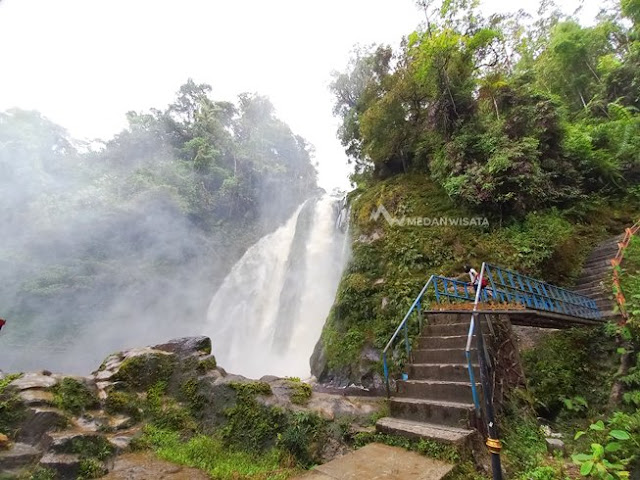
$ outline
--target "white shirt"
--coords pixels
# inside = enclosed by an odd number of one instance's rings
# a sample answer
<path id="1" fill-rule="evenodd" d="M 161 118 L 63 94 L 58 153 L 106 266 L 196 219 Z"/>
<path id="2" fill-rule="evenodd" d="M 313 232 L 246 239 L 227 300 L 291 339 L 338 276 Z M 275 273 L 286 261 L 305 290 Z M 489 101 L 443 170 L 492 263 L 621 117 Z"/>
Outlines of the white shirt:
<path id="1" fill-rule="evenodd" d="M 478 272 L 475 269 L 471 268 L 468 273 L 469 273 L 470 279 L 472 284 L 475 284 L 478 276 Z"/>

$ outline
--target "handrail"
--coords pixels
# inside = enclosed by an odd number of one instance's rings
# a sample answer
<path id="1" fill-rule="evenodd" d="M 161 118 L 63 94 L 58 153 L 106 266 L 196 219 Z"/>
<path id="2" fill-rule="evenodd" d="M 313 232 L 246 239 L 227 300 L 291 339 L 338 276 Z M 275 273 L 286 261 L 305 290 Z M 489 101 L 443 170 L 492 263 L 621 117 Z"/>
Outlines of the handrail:
<path id="1" fill-rule="evenodd" d="M 628 313 L 625 306 L 626 301 L 620 283 L 619 272 L 617 268 L 621 265 L 624 255 L 624 253 L 630 242 L 632 236 L 636 234 L 640 229 L 640 220 L 630 228 L 625 229 L 625 233 L 622 241 L 618 243 L 618 251 L 613 259 L 610 260 L 613 267 L 613 284 L 616 294 L 615 296 L 622 319 L 623 323 L 628 320 Z"/>
<path id="2" fill-rule="evenodd" d="M 410 347 L 408 335 L 407 321 L 417 305 L 419 314 L 420 308 L 420 300 L 436 276 L 431 274 L 431 276 L 424 286 L 419 294 L 416 298 L 384 349 L 382 354 L 383 360 L 383 365 L 385 380 L 386 391 L 388 398 L 390 395 L 387 356 L 387 352 L 391 347 L 400 330 L 404 327 L 405 331 L 405 345 L 408 356 L 410 353 Z"/>
<path id="3" fill-rule="evenodd" d="M 482 413 L 479 403 L 476 384 L 471 361 L 471 342 L 475 332 L 477 343 L 477 351 L 481 382 L 483 390 L 483 400 L 486 418 L 488 437 L 486 443 L 491 455 L 493 480 L 502 480 L 502 472 L 500 455 L 501 445 L 493 404 L 489 373 L 485 355 L 486 348 L 481 325 L 478 319 L 478 306 L 483 290 L 488 287 L 482 287 L 485 273 L 489 270 L 489 265 L 483 262 L 480 273 L 475 280 L 475 297 L 465 351 L 476 415 L 482 418 Z"/>
<path id="4" fill-rule="evenodd" d="M 495 300 L 505 300 L 510 301 L 512 296 L 516 302 L 521 303 L 530 308 L 545 311 L 550 311 L 572 316 L 598 320 L 602 317 L 595 300 L 567 289 L 546 283 L 542 281 L 505 268 L 486 264 L 486 274 L 491 287 L 490 291 Z M 508 277 L 509 283 L 503 277 Z"/>
<path id="5" fill-rule="evenodd" d="M 393 346 L 400 332 L 404 331 L 405 348 L 408 358 L 411 352 L 408 329 L 408 321 L 413 311 L 421 312 L 421 300 L 429 288 L 433 286 L 436 303 L 441 303 L 446 300 L 474 302 L 474 315 L 472 315 L 472 328 L 477 322 L 477 312 L 480 301 L 513 301 L 531 309 L 558 313 L 574 317 L 599 320 L 602 316 L 595 301 L 588 297 L 519 273 L 483 262 L 476 284 L 481 286 L 487 278 L 485 287 L 472 289 L 472 285 L 468 282 L 437 275 L 431 275 L 401 321 L 383 350 L 382 357 L 387 396 L 390 395 L 389 383 L 388 352 Z"/>

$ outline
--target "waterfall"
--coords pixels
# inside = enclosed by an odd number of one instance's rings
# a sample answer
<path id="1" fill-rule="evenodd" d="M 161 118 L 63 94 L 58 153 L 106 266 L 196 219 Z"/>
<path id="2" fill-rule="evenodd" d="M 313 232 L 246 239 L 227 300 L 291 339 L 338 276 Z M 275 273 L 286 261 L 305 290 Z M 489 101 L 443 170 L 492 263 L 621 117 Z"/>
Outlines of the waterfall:
<path id="1" fill-rule="evenodd" d="M 304 203 L 285 224 L 253 245 L 235 265 L 213 297 L 208 312 L 205 334 L 211 337 L 215 354 L 219 364 L 231 372 L 254 378 L 269 374 L 307 378 L 310 374 L 309 359 L 319 338 L 326 318 L 333 303 L 340 277 L 348 255 L 347 241 L 344 224 L 345 204 L 329 194 Z"/>

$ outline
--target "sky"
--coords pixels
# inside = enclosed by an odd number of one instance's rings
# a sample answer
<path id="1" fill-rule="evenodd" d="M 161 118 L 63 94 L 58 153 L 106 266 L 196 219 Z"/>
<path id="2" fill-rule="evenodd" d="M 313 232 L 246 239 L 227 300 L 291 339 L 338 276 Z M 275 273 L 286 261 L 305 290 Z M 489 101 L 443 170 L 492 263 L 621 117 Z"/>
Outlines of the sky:
<path id="1" fill-rule="evenodd" d="M 344 70 L 355 44 L 385 43 L 397 47 L 402 37 L 414 30 L 425 17 L 412 0 L 247 0 L 239 1 L 197 0 L 1 0 L 0 5 L 0 110 L 15 107 L 38 110 L 55 122 L 65 127 L 75 137 L 108 139 L 125 126 L 125 112 L 164 107 L 172 101 L 178 88 L 189 78 L 212 85 L 215 100 L 234 100 L 241 92 L 257 92 L 270 98 L 279 117 L 315 146 L 320 185 L 327 189 L 338 187 L 347 188 L 350 166 L 336 136 L 338 121 L 331 114 L 333 99 L 328 88 L 333 70 Z M 535 12 L 538 0 L 503 1 L 483 0 L 481 7 L 485 14 L 520 8 Z M 593 19 L 599 3 L 589 0 L 581 17 Z M 578 4 L 575 0 L 562 0 L 562 5 L 568 12 Z"/>

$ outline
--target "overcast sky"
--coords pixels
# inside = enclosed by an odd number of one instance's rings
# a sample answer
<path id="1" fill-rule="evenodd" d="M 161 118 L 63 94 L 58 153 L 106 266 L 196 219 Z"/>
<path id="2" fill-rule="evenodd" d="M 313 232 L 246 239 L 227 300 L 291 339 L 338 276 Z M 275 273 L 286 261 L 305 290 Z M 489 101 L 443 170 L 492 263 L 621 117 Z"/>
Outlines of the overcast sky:
<path id="1" fill-rule="evenodd" d="M 321 184 L 326 188 L 348 185 L 346 158 L 336 136 L 337 121 L 331 114 L 333 100 L 328 89 L 331 71 L 344 69 L 354 44 L 387 43 L 395 46 L 425 18 L 411 0 L 240 0 L 2 0 L 0 7 L 0 110 L 15 107 L 38 110 L 70 131 L 74 137 L 108 139 L 125 125 L 125 112 L 145 110 L 151 107 L 164 108 L 172 99 L 179 86 L 189 78 L 212 85 L 214 99 L 233 100 L 240 92 L 258 92 L 270 97 L 280 118 L 315 145 Z M 504 1 L 484 0 L 481 6 L 486 13 L 518 8 L 536 11 L 537 0 Z M 583 15 L 585 19 L 593 18 L 599 3 L 589 0 Z M 568 10 L 578 1 L 561 0 Z"/>

